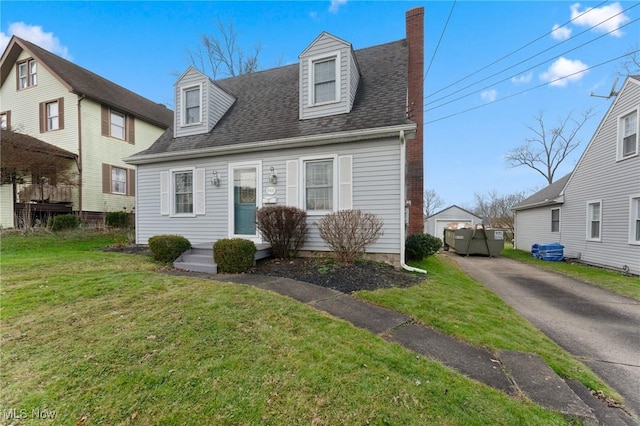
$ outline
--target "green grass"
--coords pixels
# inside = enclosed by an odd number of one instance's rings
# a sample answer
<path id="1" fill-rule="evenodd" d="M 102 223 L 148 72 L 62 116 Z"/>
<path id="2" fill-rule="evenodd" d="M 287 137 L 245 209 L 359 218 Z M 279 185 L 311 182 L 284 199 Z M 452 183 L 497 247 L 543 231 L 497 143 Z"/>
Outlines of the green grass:
<path id="1" fill-rule="evenodd" d="M 537 267 L 569 276 L 592 284 L 609 290 L 624 296 L 640 300 L 640 277 L 626 275 L 622 273 L 614 271 L 581 264 L 566 262 L 548 262 L 533 258 L 529 252 L 514 249 L 510 246 L 506 246 L 501 255 L 511 259 L 535 265 Z"/>
<path id="2" fill-rule="evenodd" d="M 407 314 L 419 322 L 437 329 L 447 334 L 494 352 L 503 349 L 539 354 L 555 372 L 564 378 L 574 378 L 593 390 L 602 390 L 615 397 L 620 398 L 583 364 L 578 361 L 552 341 L 490 291 L 460 270 L 456 264 L 442 255 L 434 255 L 411 265 L 428 270 L 429 278 L 420 285 L 405 289 L 383 289 L 375 291 L 362 291 L 355 294 L 358 298 Z"/>
<path id="3" fill-rule="evenodd" d="M 2 239 L 2 330 L 0 350 L 0 413 L 27 413 L 20 425 L 44 424 L 32 416 L 33 409 L 55 411 L 55 420 L 46 424 L 75 424 L 86 417 L 86 424 L 236 424 L 251 425 L 340 424 L 545 425 L 567 424 L 567 419 L 524 400 L 514 399 L 381 338 L 287 298 L 255 288 L 203 279 L 173 276 L 156 271 L 157 266 L 144 256 L 100 252 L 92 249 L 113 243 L 114 236 L 99 235 L 92 237 L 48 235 L 30 238 L 6 234 Z"/>

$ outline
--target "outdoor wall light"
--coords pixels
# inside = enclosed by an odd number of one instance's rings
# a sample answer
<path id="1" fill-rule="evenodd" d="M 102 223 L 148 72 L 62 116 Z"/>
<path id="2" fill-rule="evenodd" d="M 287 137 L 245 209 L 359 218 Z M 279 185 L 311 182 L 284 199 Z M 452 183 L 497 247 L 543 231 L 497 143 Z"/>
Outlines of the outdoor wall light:
<path id="1" fill-rule="evenodd" d="M 270 179 L 270 183 L 273 184 L 277 184 L 277 174 L 274 168 L 275 167 L 270 167 L 271 174 Z"/>
<path id="2" fill-rule="evenodd" d="M 217 187 L 219 187 L 220 183 L 219 175 L 217 171 L 213 171 L 213 173 L 212 184 Z"/>

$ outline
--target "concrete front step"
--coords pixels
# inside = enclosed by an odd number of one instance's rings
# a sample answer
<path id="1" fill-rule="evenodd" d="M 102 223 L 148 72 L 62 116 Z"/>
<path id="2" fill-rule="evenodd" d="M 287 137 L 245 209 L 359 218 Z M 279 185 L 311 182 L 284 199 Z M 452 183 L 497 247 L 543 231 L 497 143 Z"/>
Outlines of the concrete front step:
<path id="1" fill-rule="evenodd" d="M 201 272 L 213 274 L 217 274 L 217 264 L 214 263 L 213 248 L 213 243 L 208 244 L 199 244 L 195 245 L 180 256 L 174 263 L 174 268 L 196 272 Z M 257 251 L 254 257 L 255 260 L 259 260 L 271 256 L 271 247 L 267 244 L 256 244 Z"/>

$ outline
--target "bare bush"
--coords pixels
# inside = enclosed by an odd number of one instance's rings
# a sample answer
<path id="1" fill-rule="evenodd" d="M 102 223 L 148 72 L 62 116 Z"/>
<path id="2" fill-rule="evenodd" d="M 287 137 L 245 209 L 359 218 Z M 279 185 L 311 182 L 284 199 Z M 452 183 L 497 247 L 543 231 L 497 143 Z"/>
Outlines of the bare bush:
<path id="1" fill-rule="evenodd" d="M 258 228 L 262 234 L 263 238 L 271 244 L 272 252 L 275 257 L 284 259 L 295 256 L 305 240 L 307 228 L 306 215 L 305 211 L 294 207 L 282 206 L 269 206 L 259 209 L 256 216 Z"/>
<path id="2" fill-rule="evenodd" d="M 329 214 L 322 218 L 318 224 L 320 235 L 327 245 L 334 251 L 339 262 L 348 263 L 352 263 L 365 252 L 366 247 L 373 243 L 382 235 L 383 221 L 377 216 L 371 213 L 366 213 L 359 210 L 344 210 Z"/>

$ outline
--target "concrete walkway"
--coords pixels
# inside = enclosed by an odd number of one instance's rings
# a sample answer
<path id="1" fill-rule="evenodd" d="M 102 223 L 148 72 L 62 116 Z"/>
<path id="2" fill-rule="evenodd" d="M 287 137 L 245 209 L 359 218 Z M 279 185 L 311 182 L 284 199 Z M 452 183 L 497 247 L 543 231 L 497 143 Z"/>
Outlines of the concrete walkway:
<path id="1" fill-rule="evenodd" d="M 517 352 L 503 351 L 495 354 L 449 337 L 435 330 L 416 323 L 406 315 L 361 301 L 349 295 L 312 284 L 284 278 L 247 274 L 236 275 L 219 274 L 213 277 L 217 280 L 250 285 L 286 296 L 342 319 L 393 342 L 398 343 L 415 352 L 445 364 L 467 376 L 511 395 L 523 394 L 540 405 L 580 419 L 587 425 L 615 425 L 630 426 L 637 423 L 622 410 L 610 407 L 594 396 L 583 386 L 576 382 L 566 382 L 554 373 L 537 355 Z"/>

